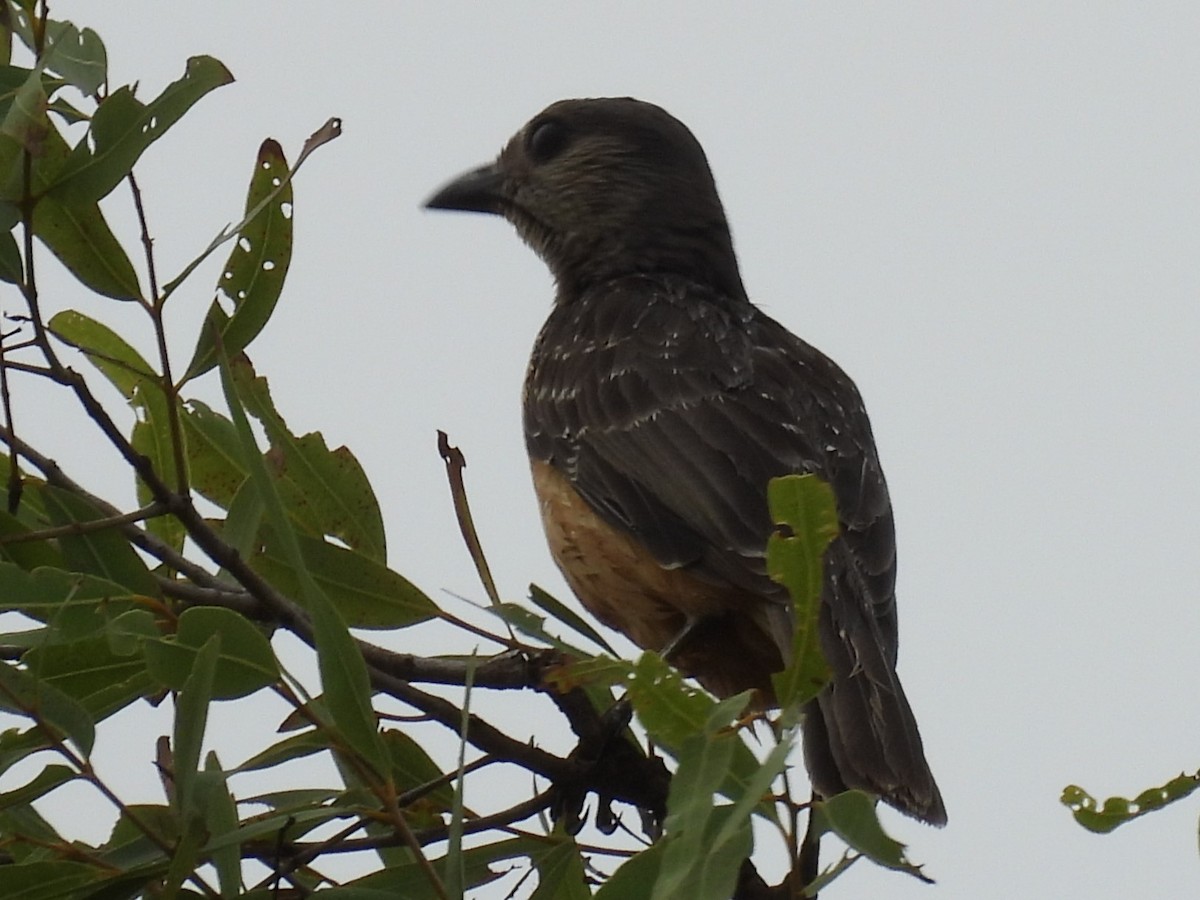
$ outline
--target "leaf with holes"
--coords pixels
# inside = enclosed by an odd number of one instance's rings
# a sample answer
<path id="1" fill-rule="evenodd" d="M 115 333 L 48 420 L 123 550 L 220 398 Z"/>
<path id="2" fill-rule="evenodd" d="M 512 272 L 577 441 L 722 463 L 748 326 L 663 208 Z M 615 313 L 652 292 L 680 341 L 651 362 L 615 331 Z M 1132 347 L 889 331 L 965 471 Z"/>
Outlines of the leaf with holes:
<path id="1" fill-rule="evenodd" d="M 48 192 L 57 200 L 68 205 L 94 203 L 110 193 L 129 173 L 143 152 L 160 137 L 199 100 L 214 89 L 231 82 L 232 76 L 222 63 L 210 57 L 202 56 L 189 59 L 183 76 L 171 84 L 148 105 L 134 97 L 134 88 L 127 86 L 116 90 L 101 102 L 92 120 L 89 136 L 79 141 Z"/>
<path id="2" fill-rule="evenodd" d="M 271 201 L 243 227 L 220 277 L 217 290 L 225 295 L 233 306 L 232 316 L 214 299 L 183 382 L 192 379 L 216 366 L 218 338 L 230 360 L 251 343 L 269 320 L 281 292 L 292 254 L 292 189 L 290 183 L 282 184 L 289 171 L 281 146 L 269 138 L 260 147 L 245 206 L 248 213 L 273 194 Z"/>
<path id="3" fill-rule="evenodd" d="M 89 96 L 95 94 L 107 79 L 107 59 L 105 47 L 97 33 L 89 28 L 79 29 L 70 22 L 49 20 L 45 24 L 44 39 L 44 49 L 41 55 L 41 64 L 47 70 L 61 75 L 65 81 Z"/>
<path id="4" fill-rule="evenodd" d="M 1184 798 L 1200 788 L 1200 772 L 1191 775 L 1184 773 L 1161 786 L 1147 789 L 1131 800 L 1121 797 L 1109 797 L 1101 804 L 1091 795 L 1078 786 L 1070 785 L 1063 790 L 1061 802 L 1069 808 L 1080 825 L 1095 833 L 1107 833 L 1134 819 Z"/>

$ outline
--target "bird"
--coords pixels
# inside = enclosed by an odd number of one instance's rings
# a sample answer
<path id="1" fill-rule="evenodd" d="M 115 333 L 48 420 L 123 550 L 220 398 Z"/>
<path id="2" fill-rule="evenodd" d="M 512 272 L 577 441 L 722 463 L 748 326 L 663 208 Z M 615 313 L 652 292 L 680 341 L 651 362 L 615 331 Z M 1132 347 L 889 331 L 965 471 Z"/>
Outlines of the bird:
<path id="1" fill-rule="evenodd" d="M 945 806 L 925 755 L 915 717 L 897 675 L 895 518 L 870 423 L 857 386 L 836 363 L 752 304 L 742 280 L 729 226 L 706 155 L 688 127 L 657 105 L 627 97 L 561 100 L 538 113 L 509 140 L 495 160 L 450 180 L 426 201 L 426 208 L 494 214 L 506 218 L 549 268 L 556 286 L 552 309 L 533 346 L 522 393 L 524 435 L 546 538 L 566 582 L 589 613 L 645 649 L 668 652 L 670 662 L 720 699 L 753 689 L 762 707 L 776 704 L 770 676 L 784 667 L 793 640 L 788 592 L 766 572 L 765 549 L 773 529 L 766 491 L 772 477 L 814 473 L 832 486 L 840 531 L 825 552 L 819 623 L 820 646 L 832 673 L 829 682 L 804 711 L 802 747 L 815 795 L 826 798 L 851 788 L 867 791 L 909 816 L 940 827 L 947 821 Z"/>

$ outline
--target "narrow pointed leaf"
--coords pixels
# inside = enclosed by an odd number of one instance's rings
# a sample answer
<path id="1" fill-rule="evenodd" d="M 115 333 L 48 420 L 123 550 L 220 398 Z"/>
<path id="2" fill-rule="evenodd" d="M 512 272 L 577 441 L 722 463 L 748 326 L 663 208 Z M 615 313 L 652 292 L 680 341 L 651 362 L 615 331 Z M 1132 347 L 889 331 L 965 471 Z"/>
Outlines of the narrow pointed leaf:
<path id="1" fill-rule="evenodd" d="M 172 744 L 174 765 L 173 773 L 178 806 L 185 821 L 194 815 L 203 815 L 203 810 L 194 805 L 193 788 L 199 768 L 201 750 L 210 704 L 213 698 L 212 690 L 221 650 L 221 636 L 214 633 L 197 653 L 190 673 L 175 701 L 174 732 Z"/>
<path id="2" fill-rule="evenodd" d="M 608 642 L 585 620 L 571 609 L 534 583 L 529 585 L 530 600 L 545 612 L 564 624 L 586 637 L 613 656 L 618 655 Z"/>
<path id="3" fill-rule="evenodd" d="M 571 839 L 564 839 L 550 847 L 547 852 L 534 859 L 538 874 L 538 885 L 529 900 L 590 900 L 592 894 L 588 887 L 584 865 L 579 846 Z"/>
<path id="4" fill-rule="evenodd" d="M 137 350 L 111 328 L 83 313 L 69 309 L 55 314 L 48 323 L 49 330 L 60 339 L 84 353 L 90 362 L 129 400 L 134 399 L 136 388 L 147 381 L 154 382 L 159 376 Z"/>
<path id="5" fill-rule="evenodd" d="M 209 753 L 206 758 L 204 770 L 198 774 L 195 785 L 196 804 L 198 808 L 204 811 L 204 821 L 208 838 L 214 841 L 236 833 L 239 823 L 237 808 L 229 791 L 225 775 L 215 754 Z M 240 844 L 234 841 L 211 851 L 212 864 L 217 871 L 222 897 L 236 897 L 242 894 Z"/>
<path id="6" fill-rule="evenodd" d="M 275 202 L 278 195 L 289 188 L 290 182 L 310 154 L 317 148 L 341 135 L 341 119 L 331 118 L 316 132 L 307 139 L 295 164 L 286 175 L 258 205 L 248 211 L 241 221 L 235 225 L 225 227 L 221 231 L 200 254 L 185 266 L 181 273 L 163 287 L 162 296 L 163 301 L 168 297 L 219 247 L 241 233 L 267 206 Z"/>
<path id="7" fill-rule="evenodd" d="M 42 150 L 43 142 L 50 127 L 47 115 L 48 100 L 41 73 L 36 70 L 30 70 L 5 111 L 4 117 L 0 124 L 0 133 L 13 139 L 20 148 L 36 157 Z"/>
<path id="8" fill-rule="evenodd" d="M 774 676 L 773 680 L 781 706 L 797 710 L 804 703 L 816 696 L 830 677 L 820 646 L 818 630 L 823 582 L 823 562 L 825 550 L 838 533 L 838 521 L 835 501 L 830 486 L 813 475 L 793 476 L 772 479 L 768 491 L 772 521 L 788 530 L 787 536 L 777 531 L 770 536 L 767 549 L 767 570 L 770 577 L 787 588 L 793 602 L 794 632 L 791 661 L 784 671 Z"/>
<path id="9" fill-rule="evenodd" d="M 112 231 L 97 204 L 67 205 L 49 196 L 41 198 L 34 211 L 34 233 L 69 271 L 85 286 L 96 293 L 118 300 L 134 300 L 142 297 L 142 291 L 135 271 L 126 252 Z"/>
<path id="10" fill-rule="evenodd" d="M 27 572 L 39 567 L 64 568 L 62 555 L 53 541 L 21 541 L 8 544 L 0 544 L 0 560 L 11 561 Z M 27 534 L 35 530 L 5 510 L 0 509 L 0 536 Z M 7 458 L 0 454 L 0 469 L 10 471 Z M 0 594 L 0 604 L 5 601 Z"/>
<path id="11" fill-rule="evenodd" d="M 268 139 L 260 147 L 246 202 L 248 213 L 270 199 L 258 214 L 244 226 L 222 272 L 217 288 L 233 307 L 232 315 L 226 313 L 215 298 L 183 381 L 190 380 L 213 368 L 217 364 L 216 334 L 220 335 L 225 352 L 232 360 L 259 334 L 271 315 L 282 290 L 292 253 L 292 188 L 286 179 L 288 168 L 282 149 L 276 141 Z"/>
<path id="12" fill-rule="evenodd" d="M 70 643 L 55 643 L 33 648 L 26 653 L 24 658 L 43 683 L 52 686 L 79 703 L 96 723 L 152 692 L 154 685 L 147 672 L 142 656 L 136 653 L 126 654 L 115 652 L 107 630 Z"/>

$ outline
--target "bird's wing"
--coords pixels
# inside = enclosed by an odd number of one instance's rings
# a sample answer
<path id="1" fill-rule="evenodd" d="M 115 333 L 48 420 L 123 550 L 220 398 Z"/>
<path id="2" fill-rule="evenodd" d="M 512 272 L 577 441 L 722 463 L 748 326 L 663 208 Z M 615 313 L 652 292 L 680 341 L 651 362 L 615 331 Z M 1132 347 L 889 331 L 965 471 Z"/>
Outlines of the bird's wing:
<path id="1" fill-rule="evenodd" d="M 772 528 L 765 495 L 769 479 L 782 474 L 815 472 L 832 483 L 843 530 L 840 551 L 862 589 L 859 601 L 887 623 L 892 619 L 895 560 L 891 508 L 867 419 L 855 387 L 834 363 L 748 304 L 731 304 L 694 285 L 636 277 L 556 309 L 539 339 L 526 388 L 526 434 L 531 455 L 557 467 L 605 520 L 634 534 L 665 567 L 686 567 L 700 577 L 734 585 L 782 602 L 785 593 L 765 575 L 765 545 Z"/>

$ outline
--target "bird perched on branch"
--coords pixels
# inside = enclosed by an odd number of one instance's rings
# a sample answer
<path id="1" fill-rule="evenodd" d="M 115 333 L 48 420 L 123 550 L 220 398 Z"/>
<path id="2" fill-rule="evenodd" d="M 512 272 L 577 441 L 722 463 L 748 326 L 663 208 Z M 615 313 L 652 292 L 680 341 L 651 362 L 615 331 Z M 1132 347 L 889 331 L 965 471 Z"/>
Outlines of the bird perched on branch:
<path id="1" fill-rule="evenodd" d="M 495 161 L 451 181 L 426 202 L 429 208 L 490 212 L 507 218 L 552 271 L 557 287 L 554 306 L 533 348 L 523 394 L 526 443 L 549 547 L 568 583 L 588 610 L 645 649 L 671 648 L 671 662 L 721 698 L 754 687 L 765 705 L 774 702 L 770 675 L 783 667 L 791 645 L 790 601 L 785 590 L 765 574 L 765 547 L 773 527 L 767 504 L 768 480 L 788 473 L 816 473 L 834 488 L 841 533 L 827 549 L 819 636 L 833 679 L 805 712 L 803 748 L 815 791 L 826 797 L 851 787 L 872 792 L 906 814 L 939 826 L 947 821 L 943 802 L 927 763 L 915 719 L 896 674 L 895 539 L 891 504 L 865 409 L 856 386 L 836 364 L 752 305 L 743 286 L 725 215 L 703 150 L 686 126 L 655 105 L 625 98 L 558 101 L 536 116 L 511 139 Z"/>

